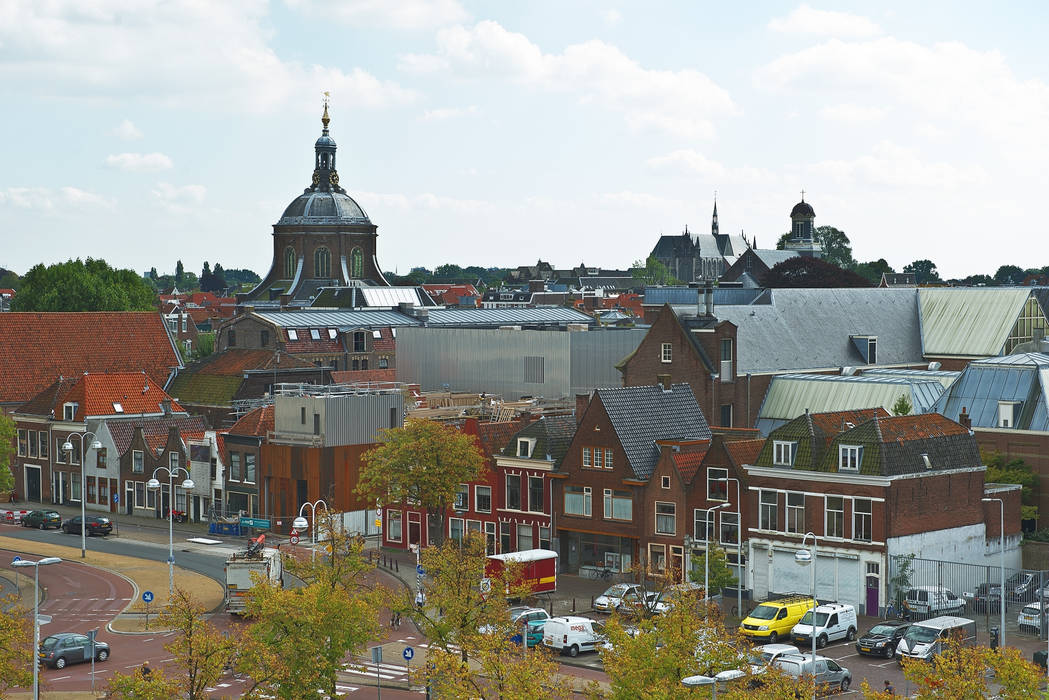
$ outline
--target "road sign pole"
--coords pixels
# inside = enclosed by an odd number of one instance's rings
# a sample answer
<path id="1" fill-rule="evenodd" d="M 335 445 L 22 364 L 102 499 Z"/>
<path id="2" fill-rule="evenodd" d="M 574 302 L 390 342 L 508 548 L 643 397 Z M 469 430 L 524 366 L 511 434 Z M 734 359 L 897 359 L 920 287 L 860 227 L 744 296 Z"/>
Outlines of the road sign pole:
<path id="1" fill-rule="evenodd" d="M 381 686 L 380 665 L 382 661 L 382 646 L 371 647 L 372 656 L 372 660 L 376 667 L 377 695 L 377 700 L 381 700 Z"/>

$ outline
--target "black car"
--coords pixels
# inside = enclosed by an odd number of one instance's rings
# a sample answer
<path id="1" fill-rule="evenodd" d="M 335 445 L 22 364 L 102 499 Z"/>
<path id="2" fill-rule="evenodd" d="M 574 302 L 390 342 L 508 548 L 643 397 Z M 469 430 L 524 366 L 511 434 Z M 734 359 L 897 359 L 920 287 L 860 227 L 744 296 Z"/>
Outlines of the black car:
<path id="1" fill-rule="evenodd" d="M 91 661 L 92 656 L 91 651 L 91 642 L 89 636 L 73 633 L 61 633 L 49 636 L 41 641 L 38 653 L 39 663 L 58 669 L 64 668 L 67 664 Z M 96 640 L 94 644 L 94 658 L 98 661 L 104 661 L 110 657 L 110 648 L 108 643 L 102 642 Z"/>
<path id="2" fill-rule="evenodd" d="M 908 622 L 897 620 L 891 620 L 878 623 L 870 630 L 858 639 L 856 643 L 856 649 L 859 654 L 864 655 L 883 656 L 887 658 L 893 657 L 898 644 L 910 626 Z"/>
<path id="3" fill-rule="evenodd" d="M 86 516 L 86 531 L 88 535 L 92 535 L 97 534 L 105 536 L 111 533 L 113 529 L 112 521 L 107 517 L 92 515 Z M 61 527 L 66 534 L 77 533 L 81 533 L 81 516 L 76 516 L 65 521 Z"/>
<path id="4" fill-rule="evenodd" d="M 1000 611 L 1001 596 L 1000 595 L 1001 586 L 997 583 L 978 583 L 972 593 L 963 593 L 963 597 L 974 612 L 996 613 Z"/>
<path id="5" fill-rule="evenodd" d="M 60 528 L 62 524 L 62 520 L 61 516 L 57 511 L 51 510 L 34 510 L 29 512 L 22 518 L 21 523 L 23 527 L 37 527 L 40 529 L 47 529 L 51 527 Z"/>

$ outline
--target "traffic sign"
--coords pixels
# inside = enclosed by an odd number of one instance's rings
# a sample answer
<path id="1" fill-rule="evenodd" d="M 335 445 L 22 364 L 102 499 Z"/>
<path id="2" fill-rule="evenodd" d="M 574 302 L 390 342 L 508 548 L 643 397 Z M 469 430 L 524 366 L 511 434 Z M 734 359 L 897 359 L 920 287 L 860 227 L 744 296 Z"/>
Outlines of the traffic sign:
<path id="1" fill-rule="evenodd" d="M 112 496 L 112 498 L 114 503 L 119 504 L 119 494 L 115 493 Z"/>
<path id="2" fill-rule="evenodd" d="M 146 590 L 142 594 L 142 598 L 143 602 L 148 603 L 146 604 L 153 602 L 154 598 L 154 592 Z"/>
<path id="3" fill-rule="evenodd" d="M 376 528 L 380 528 L 382 524 L 382 522 L 381 518 L 375 518 L 374 523 L 374 524 Z"/>
<path id="4" fill-rule="evenodd" d="M 382 663 L 382 646 L 377 646 L 370 649 L 371 653 L 372 662 L 376 664 Z"/>
<path id="5" fill-rule="evenodd" d="M 299 536 L 296 534 L 292 534 L 290 538 L 290 543 L 293 545 L 298 545 L 300 540 Z"/>
<path id="6" fill-rule="evenodd" d="M 416 568 L 418 576 L 421 576 L 419 577 L 425 576 L 425 572 L 424 568 L 421 564 L 417 564 Z"/>
<path id="7" fill-rule="evenodd" d="M 490 578 L 483 578 L 480 582 L 480 591 L 483 593 L 490 593 L 492 588 L 492 582 Z"/>
<path id="8" fill-rule="evenodd" d="M 37 623 L 41 625 L 47 624 L 52 622 L 52 616 L 49 615 L 37 614 Z"/>
<path id="9" fill-rule="evenodd" d="M 15 555 L 12 560 L 13 563 L 21 561 L 21 557 L 17 555 Z"/>
<path id="10" fill-rule="evenodd" d="M 414 649 L 410 646 L 406 646 L 402 652 L 403 658 L 407 661 L 411 661 L 414 656 Z"/>
<path id="11" fill-rule="evenodd" d="M 249 527 L 259 529 L 270 529 L 270 520 L 268 519 L 245 517 L 242 516 L 239 521 L 240 527 Z"/>

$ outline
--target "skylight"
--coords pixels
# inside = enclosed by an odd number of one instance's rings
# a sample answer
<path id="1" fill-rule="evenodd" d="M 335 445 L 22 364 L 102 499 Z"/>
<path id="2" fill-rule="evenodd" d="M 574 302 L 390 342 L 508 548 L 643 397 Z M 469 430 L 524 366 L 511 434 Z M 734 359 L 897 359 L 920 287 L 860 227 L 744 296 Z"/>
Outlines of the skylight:
<path id="1" fill-rule="evenodd" d="M 374 330 L 372 331 L 373 339 L 381 339 L 381 332 L 378 330 Z"/>
<path id="2" fill-rule="evenodd" d="M 337 330 L 333 328 L 329 329 L 328 328 L 328 333 L 329 339 L 333 340 L 336 339 L 337 335 Z"/>
<path id="3" fill-rule="evenodd" d="M 316 340 L 320 340 L 320 334 L 318 329 L 311 329 L 310 331 L 311 339 Z"/>
<path id="4" fill-rule="evenodd" d="M 113 408 L 115 413 L 123 413 L 124 411 L 122 404 L 118 402 L 113 402 Z"/>
<path id="5" fill-rule="evenodd" d="M 287 332 L 289 340 L 291 340 L 295 341 L 298 339 L 297 335 L 297 331 L 294 329 L 288 329 Z"/>

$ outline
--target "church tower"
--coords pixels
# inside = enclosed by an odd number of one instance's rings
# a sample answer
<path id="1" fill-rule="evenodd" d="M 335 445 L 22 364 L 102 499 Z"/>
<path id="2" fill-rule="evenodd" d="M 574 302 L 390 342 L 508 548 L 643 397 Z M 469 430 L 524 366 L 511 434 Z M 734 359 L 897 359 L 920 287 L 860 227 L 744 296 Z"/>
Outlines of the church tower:
<path id="1" fill-rule="evenodd" d="M 805 257 L 822 257 L 822 248 L 815 236 L 815 229 L 814 225 L 815 213 L 811 205 L 804 200 L 804 191 L 803 189 L 801 201 L 794 206 L 790 213 L 791 225 L 791 234 L 785 245 L 785 249 L 795 251 Z"/>

